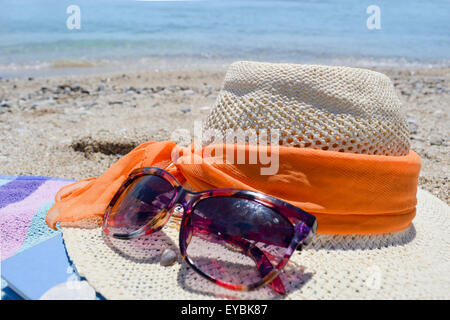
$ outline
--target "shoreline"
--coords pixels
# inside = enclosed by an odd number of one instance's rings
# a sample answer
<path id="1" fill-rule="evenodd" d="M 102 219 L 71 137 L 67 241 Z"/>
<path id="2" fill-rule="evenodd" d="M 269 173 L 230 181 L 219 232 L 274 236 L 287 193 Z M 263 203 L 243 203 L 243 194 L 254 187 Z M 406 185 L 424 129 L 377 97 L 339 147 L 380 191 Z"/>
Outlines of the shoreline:
<path id="1" fill-rule="evenodd" d="M 225 75 L 226 67 L 213 69 L 201 69 L 194 66 L 189 69 L 134 72 L 130 71 L 87 75 L 63 75 L 47 77 L 0 79 L 0 129 L 2 136 L 0 143 L 0 175 L 36 175 L 78 179 L 101 175 L 111 164 L 139 144 L 149 140 L 168 140 L 175 129 L 187 129 L 192 132 L 193 122 L 204 117 L 213 105 Z M 418 69 L 406 68 L 400 69 L 373 67 L 369 69 L 384 73 L 390 77 L 403 104 L 411 131 L 411 148 L 419 154 L 422 160 L 422 168 L 419 180 L 419 186 L 435 195 L 446 203 L 450 203 L 449 189 L 450 155 L 449 139 L 450 135 L 449 117 L 450 109 L 450 67 L 440 68 L 435 67 Z"/>
<path id="2" fill-rule="evenodd" d="M 291 63 L 321 65 L 347 66 L 349 67 L 385 70 L 416 70 L 450 68 L 450 60 L 432 61 L 410 60 L 395 58 L 351 57 L 321 58 L 311 59 L 288 59 L 240 57 L 210 57 L 202 56 L 159 57 L 143 57 L 115 59 L 100 59 L 96 60 L 80 58 L 80 59 L 63 58 L 50 61 L 0 64 L 0 79 L 4 79 L 45 78 L 63 76 L 87 76 L 104 75 L 120 73 L 130 73 L 168 71 L 188 71 L 192 69 L 213 71 L 222 70 L 226 71 L 228 65 L 235 61 L 246 60 L 279 63 Z"/>

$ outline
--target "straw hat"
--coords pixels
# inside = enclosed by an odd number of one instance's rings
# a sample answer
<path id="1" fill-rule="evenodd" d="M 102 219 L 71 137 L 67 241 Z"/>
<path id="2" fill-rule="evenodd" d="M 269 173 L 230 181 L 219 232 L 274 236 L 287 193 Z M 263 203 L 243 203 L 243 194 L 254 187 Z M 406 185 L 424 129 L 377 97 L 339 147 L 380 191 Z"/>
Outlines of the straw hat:
<path id="1" fill-rule="evenodd" d="M 179 255 L 177 262 L 171 266 L 161 266 L 160 259 L 163 251 L 168 248 L 178 253 L 178 229 L 169 226 L 145 238 L 126 240 L 113 239 L 103 235 L 96 221 L 87 220 L 77 223 L 61 223 L 66 249 L 77 270 L 100 293 L 108 299 L 217 299 L 236 298 L 259 299 L 283 298 L 288 299 L 415 299 L 427 298 L 450 299 L 449 219 L 450 209 L 446 204 L 424 190 L 418 189 L 416 215 L 411 226 L 400 232 L 372 235 L 316 235 L 311 244 L 301 252 L 295 252 L 281 277 L 288 293 L 285 297 L 277 296 L 269 286 L 250 292 L 238 292 L 227 290 L 203 278 L 188 268 Z M 406 119 L 402 112 L 400 102 L 389 79 L 380 73 L 356 68 L 239 62 L 231 65 L 215 105 L 205 123 L 207 128 L 225 132 L 230 129 L 279 129 L 281 133 L 279 144 L 302 148 L 311 148 L 372 155 L 403 156 L 409 152 L 409 136 Z"/>

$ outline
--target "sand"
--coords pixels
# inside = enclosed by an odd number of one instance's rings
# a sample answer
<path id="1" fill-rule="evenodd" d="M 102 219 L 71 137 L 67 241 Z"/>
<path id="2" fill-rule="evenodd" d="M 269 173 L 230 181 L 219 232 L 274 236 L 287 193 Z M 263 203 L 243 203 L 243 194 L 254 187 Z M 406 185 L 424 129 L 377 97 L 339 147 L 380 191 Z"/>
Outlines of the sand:
<path id="1" fill-rule="evenodd" d="M 226 70 L 175 70 L 155 72 L 13 79 L 0 79 L 0 175 L 38 175 L 77 179 L 100 175 L 114 162 L 140 143 L 150 140 L 168 140 L 176 129 L 188 129 L 192 131 L 194 121 L 203 119 L 208 113 L 216 98 Z M 422 166 L 419 185 L 449 204 L 449 174 L 450 170 L 449 145 L 450 122 L 449 118 L 450 104 L 450 68 L 428 68 L 411 70 L 375 69 L 386 74 L 392 79 L 405 108 L 411 131 L 411 146 L 422 158 Z M 186 141 L 184 136 L 178 142 Z"/>

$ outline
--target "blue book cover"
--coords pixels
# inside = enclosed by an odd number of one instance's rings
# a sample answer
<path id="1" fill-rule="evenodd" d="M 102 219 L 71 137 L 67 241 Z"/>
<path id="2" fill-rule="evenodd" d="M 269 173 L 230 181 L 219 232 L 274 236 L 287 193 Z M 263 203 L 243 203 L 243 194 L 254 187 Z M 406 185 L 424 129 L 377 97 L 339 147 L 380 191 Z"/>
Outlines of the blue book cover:
<path id="1" fill-rule="evenodd" d="M 62 236 L 63 235 L 59 234 L 50 239 L 30 248 L 7 259 L 1 263 L 1 276 L 7 282 L 9 287 L 22 298 L 35 300 L 40 299 L 85 299 L 96 298 L 94 290 L 84 281 L 79 276 L 74 269 L 66 251 Z"/>

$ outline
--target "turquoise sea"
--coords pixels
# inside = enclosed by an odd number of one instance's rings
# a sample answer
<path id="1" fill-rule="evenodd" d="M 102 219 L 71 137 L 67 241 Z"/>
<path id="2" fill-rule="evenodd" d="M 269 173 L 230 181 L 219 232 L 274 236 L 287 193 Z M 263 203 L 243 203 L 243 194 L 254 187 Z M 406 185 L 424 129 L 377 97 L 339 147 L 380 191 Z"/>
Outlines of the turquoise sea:
<path id="1" fill-rule="evenodd" d="M 331 1 L 258 0 L 151 1 L 120 0 L 0 0 L 0 77 L 40 74 L 85 72 L 92 70 L 150 69 L 224 65 L 234 60 L 245 59 L 269 61 L 400 67 L 450 66 L 450 0 L 425 1 L 415 0 L 382 1 L 374 0 L 353 0 Z M 380 29 L 368 30 L 366 22 L 370 15 L 366 11 L 371 4 L 380 8 Z M 66 11 L 71 4 L 80 8 L 80 29 L 68 29 L 66 22 L 70 15 Z"/>

